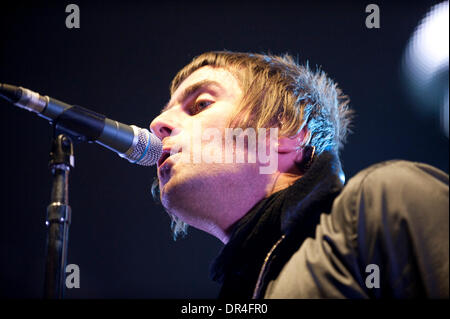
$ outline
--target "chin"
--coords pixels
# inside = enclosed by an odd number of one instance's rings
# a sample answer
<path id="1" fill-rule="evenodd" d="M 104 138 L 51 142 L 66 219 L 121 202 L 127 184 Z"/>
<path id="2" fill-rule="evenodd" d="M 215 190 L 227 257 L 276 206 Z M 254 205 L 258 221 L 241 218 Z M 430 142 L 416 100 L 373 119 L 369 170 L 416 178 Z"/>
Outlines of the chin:
<path id="1" fill-rule="evenodd" d="M 198 190 L 198 187 L 196 188 L 192 185 L 193 183 L 187 179 L 178 175 L 174 175 L 163 185 L 160 184 L 160 189 L 161 201 L 164 207 L 170 212 L 178 215 L 180 214 L 175 212 L 185 211 L 188 207 L 195 206 L 196 201 L 196 194 L 195 190 Z"/>
<path id="2" fill-rule="evenodd" d="M 215 193 L 215 188 L 211 186 L 211 180 L 205 177 L 206 172 L 195 172 L 195 168 L 181 172 L 179 169 L 164 185 L 160 185 L 160 192 L 162 205 L 172 214 L 178 217 L 184 222 L 199 229 L 198 225 L 203 223 L 210 218 L 210 214 L 216 204 L 217 196 Z"/>

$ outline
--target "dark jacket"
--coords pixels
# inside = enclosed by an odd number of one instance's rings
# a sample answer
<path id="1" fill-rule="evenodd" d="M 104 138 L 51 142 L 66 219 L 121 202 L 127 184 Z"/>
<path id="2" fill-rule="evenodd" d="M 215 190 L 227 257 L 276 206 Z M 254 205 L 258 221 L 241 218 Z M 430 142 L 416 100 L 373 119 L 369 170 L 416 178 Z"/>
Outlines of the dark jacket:
<path id="1" fill-rule="evenodd" d="M 211 273 L 213 279 L 223 283 L 219 297 L 270 298 L 363 298 L 380 297 L 407 298 L 416 297 L 449 298 L 449 229 L 448 175 L 429 165 L 404 161 L 389 161 L 374 165 L 360 172 L 344 187 L 340 177 L 341 169 L 339 161 L 333 154 L 324 152 L 314 160 L 309 170 L 293 185 L 261 201 L 235 225 L 230 239 L 214 262 Z"/>

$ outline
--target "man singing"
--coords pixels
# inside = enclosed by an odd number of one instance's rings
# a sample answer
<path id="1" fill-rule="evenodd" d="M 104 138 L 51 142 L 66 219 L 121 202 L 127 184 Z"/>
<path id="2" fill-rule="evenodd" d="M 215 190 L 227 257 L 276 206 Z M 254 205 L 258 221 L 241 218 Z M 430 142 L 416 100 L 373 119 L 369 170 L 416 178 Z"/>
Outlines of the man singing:
<path id="1" fill-rule="evenodd" d="M 219 238 L 225 245 L 212 265 L 211 277 L 222 284 L 219 297 L 268 298 L 378 298 L 383 297 L 406 298 L 416 297 L 449 298 L 448 175 L 429 165 L 399 160 L 380 163 L 361 171 L 345 185 L 339 155 L 349 129 L 351 114 L 346 96 L 325 73 L 296 63 L 291 57 L 229 52 L 208 52 L 197 57 L 180 71 L 172 81 L 170 101 L 149 127 L 163 142 L 163 155 L 158 164 L 158 180 L 155 186 L 164 207 L 171 217 L 174 236 L 185 232 L 188 224 Z"/>

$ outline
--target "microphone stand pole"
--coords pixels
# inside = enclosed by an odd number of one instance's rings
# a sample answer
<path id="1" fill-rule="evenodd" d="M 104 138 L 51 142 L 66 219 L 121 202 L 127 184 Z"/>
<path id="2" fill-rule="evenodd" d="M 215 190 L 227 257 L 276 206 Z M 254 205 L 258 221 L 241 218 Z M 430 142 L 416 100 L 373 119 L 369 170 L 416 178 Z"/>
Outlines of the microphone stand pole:
<path id="1" fill-rule="evenodd" d="M 65 283 L 65 269 L 67 261 L 68 236 L 71 217 L 71 208 L 68 201 L 68 186 L 70 169 L 74 167 L 73 143 L 70 137 L 63 133 L 58 135 L 55 127 L 52 143 L 49 166 L 52 174 L 52 181 L 51 202 L 47 208 L 46 224 L 48 228 L 47 242 L 45 275 L 44 294 L 44 299 L 61 299 L 64 297 Z"/>

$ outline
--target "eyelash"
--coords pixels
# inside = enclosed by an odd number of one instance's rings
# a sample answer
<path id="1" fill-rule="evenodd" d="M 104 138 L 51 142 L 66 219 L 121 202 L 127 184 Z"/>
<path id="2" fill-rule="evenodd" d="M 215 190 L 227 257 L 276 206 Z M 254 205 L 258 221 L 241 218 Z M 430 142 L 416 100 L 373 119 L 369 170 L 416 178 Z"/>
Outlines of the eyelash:
<path id="1" fill-rule="evenodd" d="M 208 100 L 205 99 L 201 100 L 196 100 L 191 109 L 191 113 L 194 115 L 209 107 L 212 103 L 214 103 L 215 102 Z M 210 103 L 206 106 L 202 107 L 198 107 L 199 103 L 205 103 L 203 102 Z"/>

